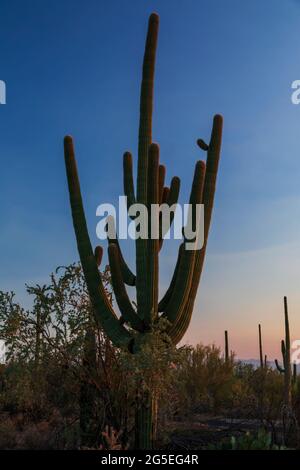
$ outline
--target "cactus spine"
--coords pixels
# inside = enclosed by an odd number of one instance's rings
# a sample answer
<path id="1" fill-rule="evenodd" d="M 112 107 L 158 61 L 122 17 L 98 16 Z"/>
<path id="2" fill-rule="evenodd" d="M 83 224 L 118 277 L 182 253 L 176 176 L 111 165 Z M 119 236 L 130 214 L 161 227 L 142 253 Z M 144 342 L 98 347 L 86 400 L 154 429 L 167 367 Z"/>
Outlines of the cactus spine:
<path id="1" fill-rule="evenodd" d="M 285 295 L 284 300 L 284 306 L 285 328 L 285 340 L 281 340 L 281 348 L 283 360 L 283 367 L 280 366 L 277 359 L 275 361 L 276 367 L 280 373 L 284 374 L 284 401 L 286 405 L 291 405 L 291 370 L 290 347 L 290 335 L 289 322 L 288 311 L 287 298 Z"/>
<path id="2" fill-rule="evenodd" d="M 136 239 L 136 277 L 129 269 L 124 259 L 117 238 L 109 240 L 108 253 L 114 292 L 121 315 L 119 319 L 107 297 L 101 279 L 89 236 L 84 211 L 72 139 L 69 135 L 64 139 L 65 160 L 73 222 L 79 254 L 96 319 L 116 347 L 126 348 L 133 354 L 138 353 L 141 342 L 161 316 L 167 319 L 169 324 L 168 335 L 175 345 L 179 342 L 187 330 L 191 317 L 203 266 L 213 206 L 221 143 L 223 119 L 218 114 L 214 118 L 210 142 L 207 146 L 203 140 L 199 139 L 198 144 L 207 154 L 206 164 L 202 161 L 197 161 L 190 197 L 193 212 L 196 204 L 204 203 L 204 244 L 201 250 L 187 250 L 185 239 L 179 249 L 177 262 L 169 288 L 163 298 L 158 302 L 158 255 L 163 243 L 163 234 L 160 226 L 160 239 Z M 154 72 L 159 19 L 158 14 L 151 14 L 149 22 L 143 66 L 140 107 L 137 190 L 135 194 L 132 172 L 132 155 L 127 151 L 123 157 L 124 179 L 124 191 L 130 205 L 135 202 L 145 204 L 148 209 L 151 204 L 165 203 L 170 206 L 177 202 L 180 184 L 178 176 L 173 178 L 169 187 L 164 185 L 165 169 L 159 162 L 159 146 L 152 142 L 152 119 Z M 156 402 L 150 390 L 144 394 L 136 420 L 137 441 L 136 446 L 143 449 L 151 448 L 154 439 Z M 125 285 L 135 285 L 137 293 L 137 308 L 133 306 L 128 296 Z"/>

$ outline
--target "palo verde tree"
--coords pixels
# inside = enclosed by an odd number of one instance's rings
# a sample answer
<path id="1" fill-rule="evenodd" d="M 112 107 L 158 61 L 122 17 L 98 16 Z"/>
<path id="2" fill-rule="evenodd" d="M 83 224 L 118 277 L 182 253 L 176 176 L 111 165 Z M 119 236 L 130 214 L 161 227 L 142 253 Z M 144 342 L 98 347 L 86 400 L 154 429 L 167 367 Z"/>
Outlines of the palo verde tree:
<path id="1" fill-rule="evenodd" d="M 98 246 L 95 258 L 88 232 L 82 199 L 72 138 L 68 136 L 64 139 L 65 160 L 73 222 L 79 254 L 96 319 L 116 347 L 127 349 L 132 355 L 138 355 L 154 331 L 162 324 L 162 335 L 167 335 L 174 346 L 181 340 L 189 325 L 203 266 L 213 206 L 221 143 L 223 121 L 221 115 L 216 115 L 213 121 L 212 134 L 208 145 L 201 138 L 197 142 L 200 148 L 207 153 L 206 164 L 203 160 L 196 163 L 190 198 L 191 212 L 195 214 L 196 204 L 204 204 L 204 244 L 200 250 L 187 249 L 185 237 L 180 247 L 174 272 L 170 285 L 162 299 L 158 301 L 158 268 L 159 252 L 162 246 L 165 229 L 160 218 L 159 238 L 136 238 L 136 275 L 132 272 L 126 263 L 116 236 L 109 239 L 108 254 L 114 293 L 121 314 L 120 319 L 113 309 L 103 287 L 98 267 L 102 251 Z M 138 152 L 137 186 L 135 190 L 133 181 L 132 154 L 126 151 L 123 158 L 124 176 L 124 190 L 129 207 L 136 202 L 149 208 L 154 204 L 166 204 L 170 207 L 177 202 L 181 182 L 177 176 L 172 179 L 169 187 L 165 185 L 166 168 L 159 163 L 159 146 L 152 142 L 152 115 L 155 61 L 159 21 L 157 13 L 150 16 L 144 56 L 140 103 L 140 114 Z M 157 400 L 152 389 L 139 381 L 140 397 L 136 415 L 136 447 L 144 449 L 151 448 L 155 439 Z M 130 301 L 125 284 L 136 287 L 137 297 L 136 306 Z M 151 233 L 151 218 L 149 220 L 149 233 Z"/>

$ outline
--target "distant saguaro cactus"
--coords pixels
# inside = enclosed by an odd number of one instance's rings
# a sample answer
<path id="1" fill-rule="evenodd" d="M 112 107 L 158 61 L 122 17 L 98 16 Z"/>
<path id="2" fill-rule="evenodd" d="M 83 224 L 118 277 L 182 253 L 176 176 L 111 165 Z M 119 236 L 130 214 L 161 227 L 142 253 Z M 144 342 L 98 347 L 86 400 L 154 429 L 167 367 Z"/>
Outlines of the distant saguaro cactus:
<path id="1" fill-rule="evenodd" d="M 137 238 L 136 243 L 136 276 L 128 267 L 123 257 L 117 237 L 109 240 L 108 254 L 115 297 L 121 314 L 119 319 L 107 297 L 101 279 L 89 237 L 82 200 L 72 138 L 68 136 L 64 139 L 65 160 L 74 228 L 80 257 L 89 293 L 94 309 L 95 317 L 115 346 L 125 348 L 134 354 L 138 353 L 140 346 L 162 316 L 167 320 L 168 328 L 167 332 L 174 345 L 181 340 L 189 325 L 203 266 L 213 206 L 221 143 L 222 129 L 222 117 L 217 114 L 214 118 L 210 141 L 208 145 L 200 138 L 197 143 L 207 154 L 206 165 L 202 160 L 196 163 L 190 198 L 190 202 L 193 212 L 197 204 L 204 203 L 204 244 L 201 250 L 186 250 L 186 239 L 181 243 L 173 276 L 170 285 L 162 299 L 158 302 L 158 257 L 163 241 L 162 228 L 160 232 L 160 239 L 147 239 Z M 159 146 L 152 142 L 152 119 L 154 72 L 159 20 L 157 13 L 150 16 L 144 57 L 141 90 L 138 153 L 137 191 L 134 190 L 131 152 L 126 152 L 123 157 L 124 177 L 124 190 L 129 206 L 135 202 L 144 204 L 148 208 L 153 204 L 167 203 L 170 207 L 177 202 L 180 184 L 178 176 L 173 178 L 169 187 L 165 185 L 165 167 L 159 163 Z M 136 447 L 144 449 L 152 447 L 155 430 L 155 421 L 156 399 L 150 389 L 144 395 L 136 420 L 137 439 Z M 136 309 L 131 302 L 126 290 L 125 284 L 136 287 L 137 295 Z"/>
<path id="2" fill-rule="evenodd" d="M 228 363 L 229 359 L 229 347 L 228 336 L 228 332 L 226 329 L 224 333 L 225 341 L 225 362 Z"/>
<path id="3" fill-rule="evenodd" d="M 295 363 L 293 363 L 293 368 L 292 381 L 294 385 L 297 383 L 297 364 Z"/>
<path id="4" fill-rule="evenodd" d="M 285 295 L 284 300 L 284 306 L 285 328 L 285 340 L 281 340 L 281 348 L 283 360 L 283 367 L 280 366 L 278 361 L 279 360 L 275 359 L 275 363 L 277 368 L 280 373 L 284 374 L 284 401 L 286 405 L 291 405 L 291 370 L 290 347 L 290 335 L 289 322 L 288 311 L 287 298 Z"/>
<path id="5" fill-rule="evenodd" d="M 259 349 L 260 363 L 260 367 L 263 368 L 265 364 L 264 364 L 263 356 L 262 339 L 261 324 L 258 325 L 259 337 Z M 266 364 L 266 355 L 265 357 L 265 362 Z"/>

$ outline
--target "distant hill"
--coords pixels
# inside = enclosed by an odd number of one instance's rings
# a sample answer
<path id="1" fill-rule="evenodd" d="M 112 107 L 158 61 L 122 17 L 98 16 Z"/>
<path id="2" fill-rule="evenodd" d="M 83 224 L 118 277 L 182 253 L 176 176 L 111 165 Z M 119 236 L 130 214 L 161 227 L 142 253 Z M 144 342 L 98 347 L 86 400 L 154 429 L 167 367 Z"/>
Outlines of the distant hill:
<path id="1" fill-rule="evenodd" d="M 260 361 L 257 359 L 237 359 L 240 361 L 245 364 L 250 364 L 254 366 L 256 368 L 260 366 Z M 267 365 L 270 367 L 275 369 L 276 368 L 275 361 L 267 361 Z M 300 366 L 298 363 L 297 368 L 297 373 L 300 373 Z M 280 365 L 282 365 L 282 362 L 279 362 Z"/>

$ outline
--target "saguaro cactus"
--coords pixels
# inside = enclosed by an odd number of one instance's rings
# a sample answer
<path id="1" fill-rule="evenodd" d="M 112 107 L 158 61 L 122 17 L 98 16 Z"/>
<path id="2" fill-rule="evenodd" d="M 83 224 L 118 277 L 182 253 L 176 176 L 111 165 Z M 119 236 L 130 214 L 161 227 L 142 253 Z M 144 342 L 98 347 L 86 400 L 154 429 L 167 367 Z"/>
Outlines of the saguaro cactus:
<path id="1" fill-rule="evenodd" d="M 228 336 L 228 332 L 226 329 L 224 333 L 225 343 L 225 362 L 228 363 L 229 359 L 229 347 Z"/>
<path id="2" fill-rule="evenodd" d="M 283 367 L 280 366 L 278 361 L 279 360 L 275 359 L 275 363 L 277 368 L 280 373 L 284 374 L 284 401 L 286 405 L 290 405 L 291 401 L 291 370 L 290 347 L 290 335 L 289 324 L 288 311 L 287 298 L 285 295 L 284 300 L 284 306 L 285 328 L 285 340 L 281 340 L 281 348 L 283 360 Z"/>
<path id="3" fill-rule="evenodd" d="M 294 386 L 297 382 L 297 364 L 295 363 L 293 363 L 293 369 L 292 380 Z"/>
<path id="4" fill-rule="evenodd" d="M 145 339 L 149 332 L 162 316 L 167 319 L 169 337 L 175 345 L 181 340 L 187 329 L 190 321 L 203 266 L 212 212 L 222 136 L 222 117 L 218 114 L 214 118 L 210 141 L 208 145 L 200 138 L 197 143 L 207 154 L 206 165 L 202 160 L 196 163 L 190 198 L 190 204 L 194 212 L 196 204 L 204 203 L 204 244 L 201 250 L 187 250 L 185 238 L 179 250 L 176 266 L 170 285 L 162 299 L 158 302 L 158 257 L 163 241 L 163 232 L 160 228 L 160 239 L 136 239 L 136 275 L 134 275 L 125 262 L 117 237 L 109 239 L 108 253 L 114 292 L 121 315 L 119 319 L 107 298 L 90 241 L 83 206 L 72 139 L 69 135 L 64 139 L 65 160 L 72 214 L 78 249 L 89 293 L 94 309 L 95 317 L 116 347 L 126 348 L 133 354 L 138 353 L 140 345 Z M 145 204 L 148 209 L 153 204 L 165 203 L 171 206 L 177 202 L 180 184 L 178 176 L 173 178 L 169 187 L 165 185 L 165 167 L 159 163 L 159 146 L 152 142 L 152 119 L 154 72 L 159 20 L 157 13 L 150 16 L 144 57 L 141 90 L 138 158 L 137 191 L 134 190 L 131 153 L 127 152 L 123 156 L 124 178 L 124 190 L 129 206 L 135 202 Z M 148 390 L 144 397 L 143 403 L 137 415 L 138 442 L 135 444 L 140 448 L 150 448 L 153 442 L 155 426 L 153 422 L 156 406 L 152 391 Z M 130 300 L 124 284 L 135 286 L 137 291 L 136 309 Z"/>
<path id="5" fill-rule="evenodd" d="M 262 368 L 264 367 L 263 352 L 262 343 L 262 339 L 261 324 L 258 325 L 259 337 L 259 347 L 260 363 L 260 367 Z M 265 363 L 266 361 L 266 356 L 265 358 Z"/>

